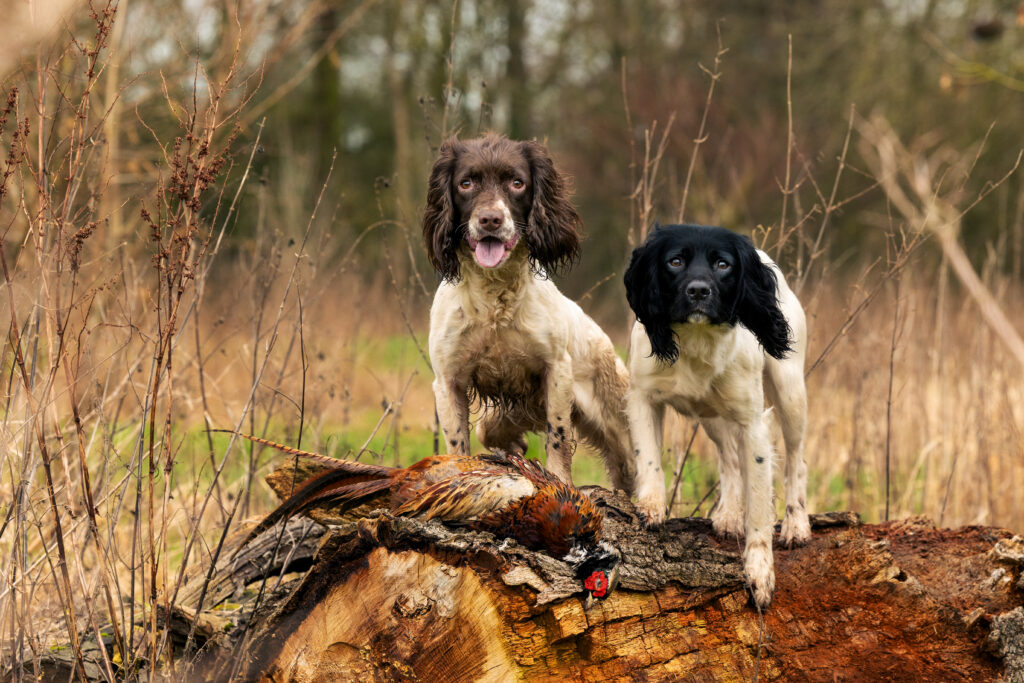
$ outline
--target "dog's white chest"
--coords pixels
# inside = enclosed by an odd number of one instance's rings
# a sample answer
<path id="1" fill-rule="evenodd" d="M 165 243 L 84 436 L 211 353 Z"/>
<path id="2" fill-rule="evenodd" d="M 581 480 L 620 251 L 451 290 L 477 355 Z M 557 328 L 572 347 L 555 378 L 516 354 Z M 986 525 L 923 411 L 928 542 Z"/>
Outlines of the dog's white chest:
<path id="1" fill-rule="evenodd" d="M 717 410 L 714 387 L 715 379 L 718 374 L 710 366 L 694 367 L 684 363 L 681 358 L 675 365 L 664 367 L 662 372 L 641 378 L 634 376 L 633 381 L 637 390 L 644 392 L 656 402 L 670 405 L 681 413 L 693 417 L 710 416 L 716 414 Z"/>
<path id="2" fill-rule="evenodd" d="M 631 379 L 635 390 L 650 397 L 653 402 L 671 406 L 680 413 L 692 417 L 708 417 L 723 416 L 746 421 L 757 406 L 756 391 L 760 391 L 760 382 L 753 388 L 744 378 L 760 376 L 760 367 L 753 367 L 760 362 L 756 344 L 745 330 L 723 327 L 719 330 L 691 330 L 681 326 L 677 331 L 680 354 L 671 366 L 644 354 L 647 335 L 634 334 L 633 343 L 639 353 L 631 358 Z M 707 332 L 719 332 L 715 336 Z"/>

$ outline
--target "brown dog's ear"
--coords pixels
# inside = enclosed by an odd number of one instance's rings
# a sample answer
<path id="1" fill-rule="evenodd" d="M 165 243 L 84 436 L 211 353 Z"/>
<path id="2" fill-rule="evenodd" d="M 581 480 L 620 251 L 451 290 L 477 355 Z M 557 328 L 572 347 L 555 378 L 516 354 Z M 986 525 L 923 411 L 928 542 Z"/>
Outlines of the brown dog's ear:
<path id="1" fill-rule="evenodd" d="M 455 138 L 450 138 L 442 143 L 428 182 L 427 201 L 423 216 L 422 227 L 424 242 L 429 260 L 436 271 L 446 281 L 459 280 L 460 270 L 457 252 L 462 236 L 452 199 L 452 182 L 461 142 Z"/>
<path id="2" fill-rule="evenodd" d="M 525 237 L 532 262 L 549 273 L 556 272 L 563 267 L 570 265 L 578 255 L 582 230 L 582 221 L 568 199 L 568 191 L 565 180 L 555 168 L 547 149 L 539 143 L 532 141 L 520 142 L 524 154 L 530 165 L 533 198 Z"/>

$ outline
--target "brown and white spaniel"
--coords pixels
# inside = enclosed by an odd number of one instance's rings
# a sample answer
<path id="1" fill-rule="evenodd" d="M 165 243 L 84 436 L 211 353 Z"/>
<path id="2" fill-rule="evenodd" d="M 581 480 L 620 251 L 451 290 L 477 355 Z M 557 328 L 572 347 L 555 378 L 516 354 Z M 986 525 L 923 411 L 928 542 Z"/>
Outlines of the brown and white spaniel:
<path id="1" fill-rule="evenodd" d="M 568 199 L 565 180 L 555 168 L 546 147 L 534 141 L 514 141 L 494 134 L 471 140 L 450 139 L 442 144 L 430 177 L 423 231 L 427 253 L 441 280 L 431 307 L 429 353 L 435 374 L 434 389 L 440 425 L 451 453 L 470 454 L 469 413 L 474 396 L 483 406 L 476 433 L 484 447 L 524 452 L 527 431 L 545 432 L 547 468 L 565 481 L 571 481 L 570 467 L 577 434 L 601 452 L 613 486 L 632 492 L 635 463 L 631 454 L 625 414 L 628 374 L 607 335 L 578 305 L 561 294 L 548 275 L 575 260 L 581 242 L 581 220 Z"/>

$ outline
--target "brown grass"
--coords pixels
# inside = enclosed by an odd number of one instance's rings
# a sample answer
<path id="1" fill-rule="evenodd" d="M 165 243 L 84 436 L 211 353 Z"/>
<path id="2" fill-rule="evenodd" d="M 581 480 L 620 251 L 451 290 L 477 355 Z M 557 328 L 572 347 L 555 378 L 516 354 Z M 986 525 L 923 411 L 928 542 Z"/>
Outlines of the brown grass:
<path id="1" fill-rule="evenodd" d="M 1024 478 L 1021 460 L 1024 449 L 1020 427 L 1024 422 L 1019 366 L 984 323 L 978 311 L 962 293 L 936 300 L 942 273 L 920 266 L 908 268 L 898 291 L 901 298 L 894 371 L 891 440 L 893 478 L 892 517 L 923 513 L 946 525 L 985 524 L 1024 529 L 1021 492 Z M 870 519 L 880 519 L 885 506 L 883 477 L 887 434 L 886 406 L 896 287 L 889 287 L 882 299 L 863 313 L 825 364 L 809 380 L 811 416 L 806 460 L 819 483 L 810 494 L 818 509 L 842 507 L 854 508 Z M 812 350 L 821 343 L 821 330 L 835 330 L 841 322 L 841 309 L 824 301 L 812 311 Z M 1019 291 L 1004 296 L 1009 311 L 1020 296 Z M 828 491 L 828 483 L 843 481 L 839 491 Z M 1018 314 L 1015 321 L 1019 329 L 1024 322 Z"/>

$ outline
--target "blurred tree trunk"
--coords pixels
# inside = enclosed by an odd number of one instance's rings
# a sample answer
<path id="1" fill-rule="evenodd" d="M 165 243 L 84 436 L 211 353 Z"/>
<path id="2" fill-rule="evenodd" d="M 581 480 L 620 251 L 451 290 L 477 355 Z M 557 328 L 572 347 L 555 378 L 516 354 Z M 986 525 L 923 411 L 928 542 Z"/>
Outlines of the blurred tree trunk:
<path id="1" fill-rule="evenodd" d="M 313 180 L 310 184 L 314 199 L 318 195 L 331 167 L 334 150 L 339 146 L 342 135 L 342 114 L 340 60 L 335 49 L 331 48 L 317 64 L 312 75 L 313 86 L 312 101 L 308 104 L 311 108 L 311 128 L 316 144 L 312 148 L 315 155 Z M 316 41 L 311 47 L 312 52 L 318 50 L 337 30 L 339 23 L 339 11 L 337 7 L 332 6 L 325 9 L 317 21 L 316 30 Z"/>
<path id="2" fill-rule="evenodd" d="M 412 225 L 415 221 L 417 203 L 413 196 L 414 177 L 420 173 L 413 160 L 411 118 L 407 93 L 411 90 L 408 72 L 396 61 L 396 55 L 399 51 L 401 42 L 399 32 L 402 23 L 402 11 L 404 4 L 401 0 L 392 0 L 389 7 L 387 24 L 388 47 L 386 63 L 386 76 L 391 108 L 394 148 L 394 192 L 396 207 L 396 215 L 399 221 Z"/>
<path id="3" fill-rule="evenodd" d="M 626 55 L 626 48 L 624 44 L 625 35 L 626 31 L 624 30 L 627 26 L 626 7 L 624 0 L 614 0 L 610 6 L 611 20 L 608 25 L 612 28 L 609 32 L 611 46 L 610 51 L 611 63 L 617 70 L 620 66 L 623 59 Z"/>
<path id="4" fill-rule="evenodd" d="M 525 16 L 529 6 L 529 2 L 510 2 L 506 4 L 507 34 L 507 43 L 509 54 L 506 76 L 506 88 L 509 98 L 509 116 L 507 132 L 510 137 L 519 139 L 529 136 L 532 132 L 530 105 L 531 99 L 524 57 L 526 33 L 525 24 Z"/>
<path id="5" fill-rule="evenodd" d="M 120 47 L 129 4 L 129 0 L 120 0 L 117 11 L 118 17 L 114 23 L 109 41 L 109 55 L 106 65 L 104 88 L 104 102 L 107 109 L 107 114 L 103 122 L 103 132 L 107 147 L 107 156 L 104 177 L 109 179 L 105 192 L 102 194 L 100 216 L 109 221 L 109 228 L 106 232 L 107 248 L 113 248 L 124 236 L 124 228 L 122 214 L 121 174 L 124 169 L 121 158 L 120 133 L 122 127 L 121 116 L 122 108 L 120 94 L 122 57 Z"/>
<path id="6" fill-rule="evenodd" d="M 458 10 L 459 6 L 455 0 L 450 1 L 440 0 L 436 4 L 441 32 L 441 49 L 434 52 L 427 82 L 428 101 L 437 106 L 429 113 L 434 125 L 430 132 L 429 142 L 432 149 L 436 150 L 440 143 L 452 134 L 452 124 L 445 114 L 448 102 L 451 43 L 454 38 L 452 30 L 454 26 L 458 32 Z"/>

